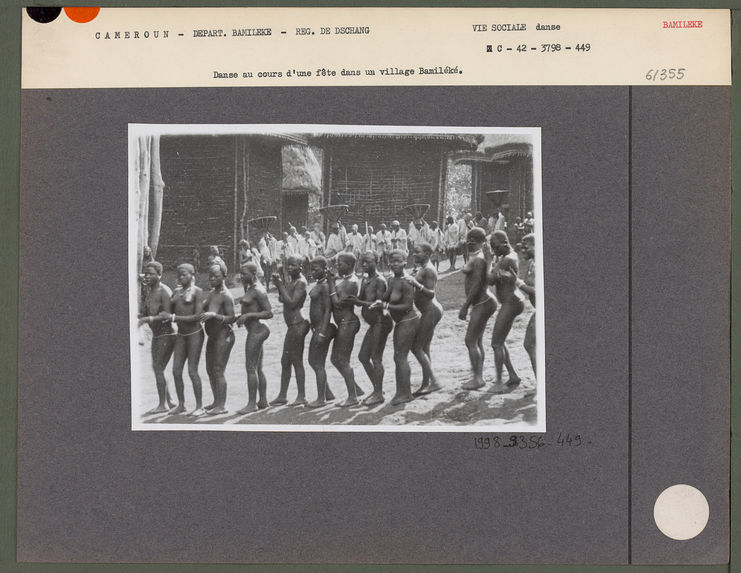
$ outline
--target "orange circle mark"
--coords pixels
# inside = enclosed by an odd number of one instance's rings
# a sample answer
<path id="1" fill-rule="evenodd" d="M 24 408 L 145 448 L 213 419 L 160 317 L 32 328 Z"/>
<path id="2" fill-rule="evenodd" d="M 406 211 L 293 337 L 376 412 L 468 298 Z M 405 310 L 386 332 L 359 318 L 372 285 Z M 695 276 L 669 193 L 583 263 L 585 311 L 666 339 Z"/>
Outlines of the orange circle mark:
<path id="1" fill-rule="evenodd" d="M 67 16 L 73 21 L 79 23 L 86 23 L 92 21 L 98 14 L 101 8 L 97 7 L 65 7 L 64 10 Z"/>

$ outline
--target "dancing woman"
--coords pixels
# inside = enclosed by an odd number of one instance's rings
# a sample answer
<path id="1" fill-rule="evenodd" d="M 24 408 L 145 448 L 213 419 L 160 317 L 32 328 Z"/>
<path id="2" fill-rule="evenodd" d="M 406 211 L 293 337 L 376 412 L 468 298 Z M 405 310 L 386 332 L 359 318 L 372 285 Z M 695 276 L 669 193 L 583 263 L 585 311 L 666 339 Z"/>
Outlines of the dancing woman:
<path id="1" fill-rule="evenodd" d="M 356 383 L 353 369 L 350 363 L 350 357 L 353 349 L 355 337 L 360 329 L 360 321 L 354 311 L 354 301 L 357 297 L 359 287 L 357 278 L 353 273 L 357 258 L 350 252 L 342 252 L 337 255 L 337 271 L 339 275 L 337 281 L 332 273 L 327 274 L 327 281 L 332 303 L 332 313 L 337 326 L 337 330 L 330 358 L 331 362 L 341 374 L 345 382 L 348 394 L 347 399 L 341 404 L 342 408 L 359 404 L 357 397 L 365 393 Z"/>
<path id="2" fill-rule="evenodd" d="M 488 282 L 495 286 L 496 296 L 500 303 L 501 307 L 496 317 L 492 336 L 492 346 L 494 350 L 496 371 L 496 380 L 495 391 L 505 392 L 520 384 L 521 380 L 512 364 L 505 340 L 510 331 L 514 320 L 524 309 L 524 302 L 516 287 L 516 282 L 518 278 L 518 257 L 511 247 L 505 232 L 497 229 L 491 236 L 490 240 L 492 251 L 497 258 L 488 276 Z M 506 386 L 502 381 L 503 366 L 506 366 L 509 376 Z"/>
<path id="3" fill-rule="evenodd" d="M 165 318 L 169 316 L 170 303 L 172 291 L 168 287 L 160 282 L 162 271 L 162 265 L 155 261 L 149 261 L 143 265 L 143 282 L 146 287 L 146 296 L 142 307 L 143 315 L 138 320 L 139 325 L 148 324 L 152 332 L 151 352 L 152 360 L 152 367 L 154 371 L 159 402 L 157 406 L 146 413 L 148 414 L 163 413 L 174 407 L 167 389 L 167 384 L 165 376 L 165 369 L 173 353 L 175 342 L 175 333 L 169 320 L 159 316 L 162 312 Z"/>
<path id="4" fill-rule="evenodd" d="M 262 321 L 273 317 L 272 309 L 265 289 L 257 277 L 257 265 L 251 261 L 241 266 L 240 273 L 245 292 L 241 300 L 241 314 L 236 322 L 238 327 L 245 325 L 248 333 L 245 345 L 245 351 L 248 391 L 248 404 L 237 413 L 244 414 L 269 407 L 266 396 L 266 379 L 262 368 L 263 358 L 263 344 L 270 334 L 270 330 Z M 259 401 L 255 400 L 259 392 Z"/>
<path id="5" fill-rule="evenodd" d="M 487 286 L 487 262 L 483 252 L 483 246 L 486 240 L 485 230 L 475 227 L 466 234 L 466 248 L 470 254 L 463 268 L 465 279 L 464 287 L 466 298 L 459 312 L 459 319 L 466 320 L 470 308 L 471 314 L 465 337 L 465 343 L 468 350 L 473 376 L 471 380 L 462 385 L 463 389 L 472 390 L 482 387 L 484 383 L 483 377 L 484 353 L 483 335 L 487 322 L 497 308 L 496 301 Z"/>
<path id="6" fill-rule="evenodd" d="M 517 279 L 516 286 L 524 293 L 528 296 L 531 304 L 535 309 L 535 240 L 533 234 L 528 234 L 522 238 L 523 253 L 528 262 L 527 272 L 524 279 Z M 536 373 L 536 343 L 535 320 L 535 310 L 531 316 L 526 329 L 523 345 L 529 356 L 534 373 Z"/>
<path id="7" fill-rule="evenodd" d="M 205 414 L 202 405 L 202 385 L 198 370 L 201 352 L 204 340 L 204 333 L 200 321 L 200 317 L 203 310 L 203 291 L 193 283 L 194 267 L 188 263 L 183 263 L 177 267 L 177 280 L 178 284 L 171 298 L 171 310 L 170 321 L 178 323 L 178 331 L 175 342 L 173 362 L 173 373 L 178 401 L 178 405 L 169 412 L 176 415 L 185 411 L 183 372 L 186 360 L 188 364 L 188 373 L 192 383 L 196 404 L 195 408 L 187 415 L 192 416 L 199 416 Z"/>
<path id="8" fill-rule="evenodd" d="M 378 254 L 374 251 L 370 251 L 363 254 L 361 266 L 366 275 L 361 282 L 359 297 L 353 299 L 353 303 L 361 307 L 361 314 L 369 327 L 364 337 L 358 357 L 366 372 L 373 386 L 373 391 L 362 403 L 367 406 L 372 406 L 383 402 L 383 379 L 384 375 L 383 354 L 389 333 L 393 328 L 393 321 L 389 315 L 382 312 L 382 303 L 387 287 L 387 283 L 384 277 L 377 273 Z"/>
<path id="9" fill-rule="evenodd" d="M 422 369 L 423 377 L 421 387 L 412 394 L 415 396 L 428 394 L 441 388 L 432 370 L 430 348 L 435 328 L 443 316 L 442 306 L 434 295 L 438 277 L 436 270 L 431 261 L 433 250 L 430 244 L 422 242 L 416 244 L 413 252 L 415 265 L 418 269 L 415 275 L 406 277 L 414 288 L 414 303 L 420 314 L 419 324 L 412 350 Z"/>
<path id="10" fill-rule="evenodd" d="M 272 401 L 270 405 L 281 405 L 287 403 L 287 392 L 290 381 L 292 367 L 295 373 L 298 392 L 296 399 L 292 405 L 305 405 L 307 401 L 305 397 L 305 372 L 303 361 L 305 338 L 310 329 L 310 323 L 302 316 L 302 309 L 306 296 L 307 281 L 301 272 L 303 257 L 292 255 L 286 259 L 285 270 L 289 282 L 284 283 L 279 274 L 273 274 L 272 279 L 279 292 L 279 301 L 283 303 L 283 315 L 287 327 L 281 360 L 281 384 L 278 396 Z"/>
<path id="11" fill-rule="evenodd" d="M 231 324 L 234 320 L 234 302 L 230 292 L 225 286 L 226 270 L 225 265 L 216 264 L 209 267 L 209 280 L 212 290 L 206 295 L 200 320 L 203 322 L 208 339 L 206 345 L 206 368 L 211 386 L 214 399 L 213 403 L 205 407 L 206 413 L 212 415 L 227 413 L 226 404 L 227 383 L 225 377 L 225 371 L 235 339 Z"/>
<path id="12" fill-rule="evenodd" d="M 389 262 L 393 275 L 388 282 L 388 287 L 384 296 L 383 308 L 389 312 L 396 324 L 393 335 L 396 382 L 396 393 L 391 402 L 392 406 L 413 400 L 410 379 L 410 367 L 408 361 L 408 355 L 413 346 L 419 325 L 419 316 L 414 307 L 414 289 L 404 275 L 404 270 L 407 260 L 406 252 L 400 249 L 394 249 L 390 255 Z"/>
<path id="13" fill-rule="evenodd" d="M 332 307 L 327 280 L 327 261 L 322 255 L 312 259 L 311 266 L 312 278 L 317 282 L 309 293 L 310 301 L 310 324 L 313 331 L 309 347 L 308 361 L 315 373 L 317 388 L 317 399 L 306 405 L 311 408 L 322 407 L 335 398 L 327 384 L 326 359 L 330 344 L 336 333 L 336 327 L 330 322 Z"/>

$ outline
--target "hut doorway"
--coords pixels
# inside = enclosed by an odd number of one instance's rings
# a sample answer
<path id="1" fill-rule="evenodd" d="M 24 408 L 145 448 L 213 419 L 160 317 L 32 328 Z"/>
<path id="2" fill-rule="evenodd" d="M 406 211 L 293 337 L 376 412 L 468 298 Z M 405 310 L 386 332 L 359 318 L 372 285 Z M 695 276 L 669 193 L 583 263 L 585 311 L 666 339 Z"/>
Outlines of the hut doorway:
<path id="1" fill-rule="evenodd" d="M 308 218 L 308 193 L 295 193 L 283 195 L 283 204 L 282 221 L 285 229 L 287 230 L 289 223 L 298 229 L 302 226 L 307 226 Z"/>

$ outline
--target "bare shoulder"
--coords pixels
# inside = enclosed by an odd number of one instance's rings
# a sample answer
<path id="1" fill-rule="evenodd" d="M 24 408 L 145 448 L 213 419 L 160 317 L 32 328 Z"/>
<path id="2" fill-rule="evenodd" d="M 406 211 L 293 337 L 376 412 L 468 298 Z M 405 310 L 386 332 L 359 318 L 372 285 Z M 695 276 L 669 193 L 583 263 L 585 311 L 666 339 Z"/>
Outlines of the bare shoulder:
<path id="1" fill-rule="evenodd" d="M 172 292 L 170 288 L 165 285 L 160 283 L 158 287 L 150 292 L 149 295 L 150 299 L 160 301 L 170 300 L 172 296 Z"/>
<path id="2" fill-rule="evenodd" d="M 435 268 L 430 265 L 430 266 L 423 267 L 421 276 L 425 279 L 429 279 L 436 280 L 437 278 L 437 273 L 435 269 Z"/>
<path id="3" fill-rule="evenodd" d="M 519 265 L 519 261 L 518 256 L 515 252 L 510 252 L 512 253 L 507 254 L 503 262 L 503 266 L 511 268 L 517 269 Z"/>
<path id="4" fill-rule="evenodd" d="M 342 284 L 343 290 L 347 291 L 356 290 L 358 289 L 360 283 L 356 275 L 353 274 L 345 280 Z"/>
<path id="5" fill-rule="evenodd" d="M 224 288 L 223 290 L 217 291 L 211 291 L 207 292 L 204 298 L 205 301 L 212 301 L 214 302 L 223 300 L 234 301 L 233 296 L 229 289 Z"/>
<path id="6" fill-rule="evenodd" d="M 471 265 L 471 270 L 481 270 L 486 271 L 488 265 L 485 259 L 480 257 L 472 257 L 469 261 L 468 265 Z"/>
<path id="7" fill-rule="evenodd" d="M 307 288 L 308 284 L 306 280 L 302 275 L 294 283 L 292 289 L 291 289 L 293 294 L 298 296 L 305 295 Z"/>

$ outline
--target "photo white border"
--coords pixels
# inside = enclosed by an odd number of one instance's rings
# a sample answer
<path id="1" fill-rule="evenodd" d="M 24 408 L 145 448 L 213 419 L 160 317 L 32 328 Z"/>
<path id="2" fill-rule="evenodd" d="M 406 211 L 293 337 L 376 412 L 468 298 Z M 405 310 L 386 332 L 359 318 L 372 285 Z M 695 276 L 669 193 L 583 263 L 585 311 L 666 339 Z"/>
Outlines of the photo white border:
<path id="1" fill-rule="evenodd" d="M 545 329 L 543 258 L 541 127 L 482 127 L 320 124 L 149 124 L 129 123 L 128 128 L 128 168 L 129 180 L 128 203 L 128 254 L 131 381 L 131 431 L 212 431 L 327 432 L 402 432 L 497 433 L 502 434 L 525 433 L 546 433 L 545 350 L 546 344 Z M 244 424 L 236 422 L 220 424 L 162 424 L 141 422 L 140 381 L 133 375 L 141 369 L 137 331 L 138 300 L 136 294 L 139 271 L 137 267 L 136 248 L 138 234 L 135 201 L 135 169 L 136 137 L 148 135 L 183 135 L 278 134 L 282 133 L 301 134 L 313 133 L 424 134 L 528 135 L 532 137 L 533 187 L 536 251 L 536 361 L 537 365 L 536 384 L 536 402 L 537 422 L 533 424 L 518 423 L 494 425 L 447 426 L 437 425 L 362 425 L 340 424 L 333 425 L 309 424 Z"/>

